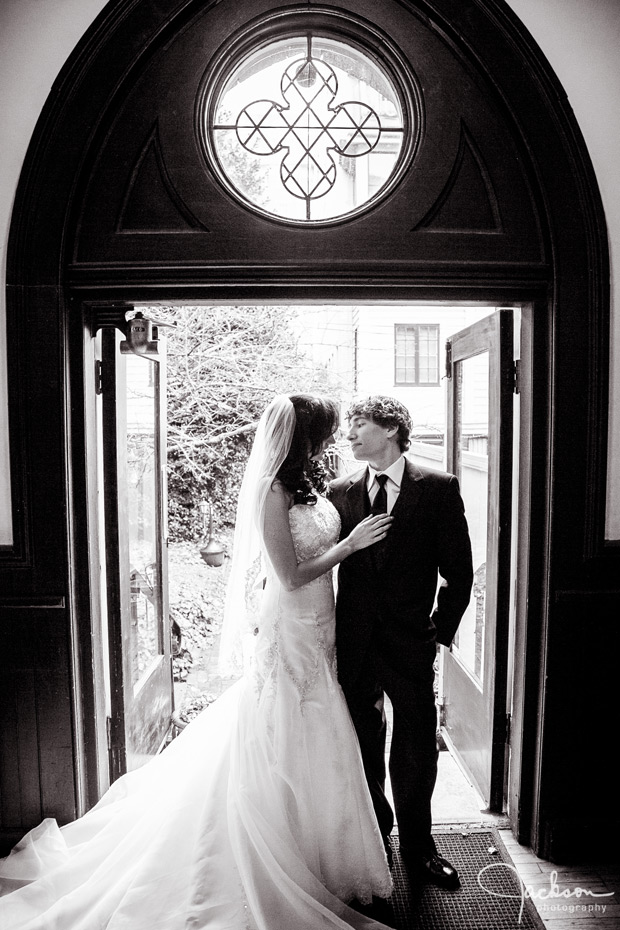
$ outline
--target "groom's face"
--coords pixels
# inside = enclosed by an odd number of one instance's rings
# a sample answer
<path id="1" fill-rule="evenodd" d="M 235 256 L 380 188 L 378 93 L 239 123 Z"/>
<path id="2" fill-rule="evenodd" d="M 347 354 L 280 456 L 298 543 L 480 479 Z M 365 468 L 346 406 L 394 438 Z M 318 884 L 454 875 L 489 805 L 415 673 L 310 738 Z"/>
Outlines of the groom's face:
<path id="1" fill-rule="evenodd" d="M 394 437 L 397 432 L 397 428 L 383 426 L 376 423 L 371 417 L 355 416 L 350 421 L 347 439 L 351 444 L 351 448 L 354 458 L 359 461 L 373 462 L 384 458 L 386 453 L 394 444 Z"/>

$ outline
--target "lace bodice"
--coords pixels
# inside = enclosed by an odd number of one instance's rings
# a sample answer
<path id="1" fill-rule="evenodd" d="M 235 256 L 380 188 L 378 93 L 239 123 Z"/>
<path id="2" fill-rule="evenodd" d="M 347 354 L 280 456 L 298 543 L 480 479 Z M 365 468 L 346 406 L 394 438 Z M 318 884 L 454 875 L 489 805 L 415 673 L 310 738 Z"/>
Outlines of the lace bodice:
<path id="1" fill-rule="evenodd" d="M 338 513 L 331 503 L 319 495 L 316 504 L 312 505 L 296 504 L 289 510 L 289 520 L 296 554 L 299 563 L 320 554 L 327 550 L 338 541 L 340 530 L 340 518 Z"/>
<path id="2" fill-rule="evenodd" d="M 333 572 L 327 571 L 308 583 L 289 591 L 285 591 L 274 574 L 268 577 L 263 598 L 252 667 L 256 695 L 262 694 L 266 682 L 270 680 L 275 690 L 281 680 L 277 671 L 283 672 L 287 680 L 292 683 L 301 707 L 315 686 L 325 666 L 335 670 L 335 629 Z M 323 553 L 337 542 L 340 530 L 340 518 L 334 507 L 324 497 L 318 497 L 316 505 L 294 505 L 288 512 L 296 558 L 301 562 Z"/>

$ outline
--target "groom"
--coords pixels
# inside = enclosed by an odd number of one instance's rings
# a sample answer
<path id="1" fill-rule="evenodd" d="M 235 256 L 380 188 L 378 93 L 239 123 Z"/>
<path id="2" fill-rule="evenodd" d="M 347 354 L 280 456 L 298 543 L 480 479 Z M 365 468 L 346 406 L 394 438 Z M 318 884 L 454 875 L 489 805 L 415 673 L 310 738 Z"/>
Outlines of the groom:
<path id="1" fill-rule="evenodd" d="M 406 408 L 394 398 L 375 395 L 353 405 L 347 413 L 350 428 L 348 436 L 355 459 L 368 464 L 362 471 L 332 481 L 328 496 L 341 515 L 343 539 L 368 513 L 391 512 L 393 521 L 386 540 L 351 555 L 339 565 L 336 613 L 338 673 L 358 735 L 368 782 L 387 853 L 391 860 L 389 840 L 395 817 L 384 793 L 386 721 L 384 711 L 384 691 L 393 705 L 393 729 L 389 765 L 401 854 L 411 878 L 431 881 L 450 890 L 459 887 L 458 872 L 438 854 L 431 832 L 431 798 L 437 775 L 437 717 L 433 684 L 437 643 L 449 646 L 469 601 L 473 577 L 470 539 L 456 477 L 417 466 L 403 454 L 410 444 L 411 419 Z M 442 581 L 436 598 L 439 575 Z"/>

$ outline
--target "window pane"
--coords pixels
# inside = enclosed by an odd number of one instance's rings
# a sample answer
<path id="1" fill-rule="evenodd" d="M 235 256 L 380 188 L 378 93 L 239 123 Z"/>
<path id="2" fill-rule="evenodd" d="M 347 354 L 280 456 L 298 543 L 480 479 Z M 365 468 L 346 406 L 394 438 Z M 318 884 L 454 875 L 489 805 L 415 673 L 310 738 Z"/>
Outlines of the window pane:
<path id="1" fill-rule="evenodd" d="M 398 324 L 395 328 L 395 382 L 400 384 L 415 383 L 415 327 Z"/>
<path id="2" fill-rule="evenodd" d="M 129 645 L 132 667 L 132 684 L 136 687 L 152 663 L 162 651 L 160 636 L 162 621 L 162 609 L 157 569 L 158 495 L 156 472 L 157 397 L 152 375 L 152 363 L 134 354 L 126 357 L 127 385 L 127 431 L 128 543 L 131 619 L 131 641 Z"/>
<path id="3" fill-rule="evenodd" d="M 455 367 L 455 378 L 457 421 L 457 434 L 462 466 L 460 475 L 461 491 L 468 517 L 474 565 L 474 583 L 471 600 L 461 622 L 453 647 L 458 658 L 479 682 L 483 682 L 486 611 L 487 504 L 488 498 L 489 462 L 486 446 L 473 445 L 471 440 L 488 436 L 489 418 L 488 389 L 481 390 L 480 385 L 488 385 L 489 353 L 485 352 L 459 362 Z"/>
<path id="4" fill-rule="evenodd" d="M 438 383 L 439 379 L 438 361 L 439 355 L 438 349 L 439 333 L 439 327 L 435 325 L 423 325 L 419 327 L 419 355 L 420 383 Z"/>
<path id="5" fill-rule="evenodd" d="M 208 128 L 219 165 L 233 189 L 253 205 L 273 215 L 294 220 L 318 221 L 346 215 L 370 200 L 386 186 L 397 165 L 404 141 L 405 122 L 398 91 L 388 74 L 374 59 L 357 48 L 323 35 L 305 35 L 272 42 L 248 55 L 231 71 L 216 102 L 214 124 Z"/>
<path id="6" fill-rule="evenodd" d="M 439 326 L 434 324 L 417 324 L 413 325 L 397 324 L 395 328 L 395 382 L 401 384 L 439 384 Z"/>

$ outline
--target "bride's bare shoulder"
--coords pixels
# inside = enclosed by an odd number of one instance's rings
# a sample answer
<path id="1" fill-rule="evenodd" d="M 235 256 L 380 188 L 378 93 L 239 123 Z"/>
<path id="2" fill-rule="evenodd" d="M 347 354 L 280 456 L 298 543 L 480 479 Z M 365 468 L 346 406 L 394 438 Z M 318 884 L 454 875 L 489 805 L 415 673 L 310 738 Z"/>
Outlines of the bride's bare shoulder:
<path id="1" fill-rule="evenodd" d="M 293 493 L 288 490 L 280 480 L 276 478 L 271 485 L 269 494 L 274 502 L 285 503 L 289 510 L 293 505 L 294 499 Z"/>

